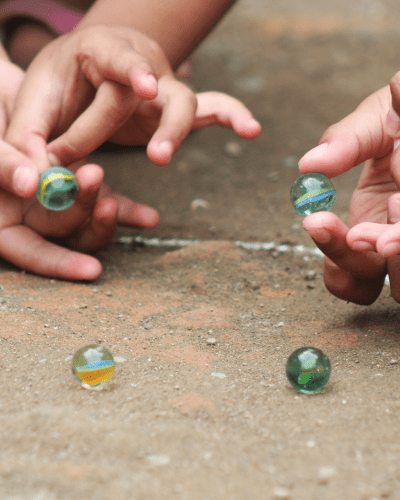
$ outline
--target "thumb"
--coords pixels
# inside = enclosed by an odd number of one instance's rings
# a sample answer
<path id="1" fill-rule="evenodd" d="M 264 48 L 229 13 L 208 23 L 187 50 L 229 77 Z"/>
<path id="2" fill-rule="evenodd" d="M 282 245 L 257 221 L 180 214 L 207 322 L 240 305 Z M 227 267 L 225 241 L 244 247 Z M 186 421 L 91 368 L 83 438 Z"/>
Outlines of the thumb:
<path id="1" fill-rule="evenodd" d="M 360 104 L 355 111 L 339 122 L 329 127 L 322 137 L 318 146 L 304 155 L 299 162 L 300 173 L 317 172 L 322 173 L 330 177 L 334 177 L 343 173 L 371 158 L 379 158 L 390 153 L 393 147 L 393 140 L 384 130 L 384 125 L 390 105 L 390 89 L 388 86 L 371 95 Z"/>

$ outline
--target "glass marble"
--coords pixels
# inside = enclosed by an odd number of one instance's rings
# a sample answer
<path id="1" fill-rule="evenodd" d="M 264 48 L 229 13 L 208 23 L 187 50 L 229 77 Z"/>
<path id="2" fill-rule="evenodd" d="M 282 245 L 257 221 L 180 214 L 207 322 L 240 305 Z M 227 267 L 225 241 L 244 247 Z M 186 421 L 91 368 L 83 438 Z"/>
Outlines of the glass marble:
<path id="1" fill-rule="evenodd" d="M 334 186 L 328 177 L 318 173 L 310 173 L 301 176 L 296 180 L 291 189 L 290 196 L 291 202 L 296 211 L 301 215 L 306 216 L 319 211 L 328 211 L 332 209 L 335 203 L 336 193 Z"/>
<path id="2" fill-rule="evenodd" d="M 94 344 L 95 345 L 88 345 L 78 350 L 73 357 L 72 366 L 72 371 L 78 381 L 84 388 L 92 390 L 100 390 L 104 388 L 112 377 L 114 373 L 115 367 L 113 356 L 105 347 Z"/>
<path id="3" fill-rule="evenodd" d="M 290 382 L 296 391 L 307 394 L 315 394 L 321 392 L 330 378 L 331 368 L 330 362 L 326 355 L 319 349 L 311 347 L 303 347 L 292 353 L 287 362 L 286 369 L 287 376 Z"/>
<path id="4" fill-rule="evenodd" d="M 36 196 L 39 202 L 46 208 L 50 210 L 57 211 L 65 210 L 66 209 L 73 205 L 79 191 L 79 184 L 73 172 L 63 167 L 56 166 L 47 170 L 40 175 Z"/>

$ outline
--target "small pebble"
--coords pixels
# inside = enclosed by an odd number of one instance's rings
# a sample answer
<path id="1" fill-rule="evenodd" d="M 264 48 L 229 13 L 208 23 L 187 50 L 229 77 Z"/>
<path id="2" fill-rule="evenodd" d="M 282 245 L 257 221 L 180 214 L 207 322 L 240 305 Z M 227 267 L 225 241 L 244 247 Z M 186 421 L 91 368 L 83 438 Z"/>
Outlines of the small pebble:
<path id="1" fill-rule="evenodd" d="M 158 455 L 150 455 L 146 457 L 146 461 L 155 466 L 163 466 L 167 465 L 171 462 L 171 458 L 169 456 L 161 454 L 156 454 Z"/>
<path id="2" fill-rule="evenodd" d="M 196 210 L 200 208 L 203 209 L 208 209 L 210 205 L 208 201 L 203 199 L 197 198 L 193 200 L 192 201 L 190 205 L 190 206 L 192 210 Z"/>
<path id="3" fill-rule="evenodd" d="M 261 92 L 265 89 L 266 85 L 266 81 L 262 76 L 258 75 L 247 75 L 235 81 L 234 83 L 237 88 L 242 91 L 250 93 L 257 93 Z"/>
<path id="4" fill-rule="evenodd" d="M 127 360 L 123 357 L 119 356 L 114 356 L 114 361 L 118 363 L 122 363 L 126 361 Z"/>
<path id="5" fill-rule="evenodd" d="M 279 178 L 279 173 L 276 171 L 272 171 L 267 175 L 267 179 L 271 182 L 278 182 Z"/>
<path id="6" fill-rule="evenodd" d="M 240 144 L 236 142 L 232 141 L 231 141 L 227 143 L 226 142 L 225 148 L 224 146 L 225 151 L 229 156 L 236 157 L 240 156 L 242 152 L 242 148 Z"/>
<path id="7" fill-rule="evenodd" d="M 288 155 L 281 160 L 281 163 L 282 167 L 287 168 L 296 168 L 299 160 L 297 156 L 295 155 Z"/>
<path id="8" fill-rule="evenodd" d="M 216 340 L 215 338 L 211 338 L 207 339 L 207 344 L 211 345 L 215 345 L 217 341 Z"/>
<path id="9" fill-rule="evenodd" d="M 213 377 L 222 378 L 226 378 L 226 375 L 223 373 L 219 373 L 215 372 L 211 374 Z"/>
<path id="10" fill-rule="evenodd" d="M 391 365 L 397 364 L 399 362 L 395 359 L 392 359 L 390 362 Z"/>
<path id="11" fill-rule="evenodd" d="M 279 487 L 280 488 L 275 488 L 273 492 L 273 498 L 277 500 L 289 500 L 290 498 L 290 492 L 288 489 Z"/>
<path id="12" fill-rule="evenodd" d="M 336 475 L 337 471 L 335 467 L 330 466 L 320 467 L 318 474 L 318 478 L 320 479 L 320 483 L 325 485 L 327 481 L 335 475 Z"/>
<path id="13" fill-rule="evenodd" d="M 317 272 L 315 270 L 311 270 L 307 272 L 305 276 L 305 280 L 309 280 L 310 281 L 315 280 L 317 276 Z"/>

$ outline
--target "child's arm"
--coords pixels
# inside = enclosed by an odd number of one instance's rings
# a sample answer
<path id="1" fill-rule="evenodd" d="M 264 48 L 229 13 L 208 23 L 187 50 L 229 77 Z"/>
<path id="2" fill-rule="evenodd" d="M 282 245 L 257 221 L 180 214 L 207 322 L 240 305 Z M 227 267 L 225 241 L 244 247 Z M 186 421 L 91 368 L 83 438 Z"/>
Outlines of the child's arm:
<path id="1" fill-rule="evenodd" d="M 158 42 L 164 51 L 174 71 L 186 59 L 235 2 L 235 0 L 108 0 L 97 0 L 79 24 L 79 26 L 83 27 L 95 24 L 108 24 L 132 27 L 146 34 Z"/>

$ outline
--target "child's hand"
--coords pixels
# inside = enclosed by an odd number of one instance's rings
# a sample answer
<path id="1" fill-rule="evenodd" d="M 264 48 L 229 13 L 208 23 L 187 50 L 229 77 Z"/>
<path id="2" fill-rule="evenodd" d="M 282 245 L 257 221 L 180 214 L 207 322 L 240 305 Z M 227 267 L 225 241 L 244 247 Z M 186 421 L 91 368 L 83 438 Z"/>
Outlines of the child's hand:
<path id="1" fill-rule="evenodd" d="M 3 140 L 13 109 L 16 96 L 24 77 L 24 72 L 17 66 L 5 59 L 0 59 L 0 186 L 5 189 L 18 195 L 24 197 L 31 196 L 35 189 L 37 184 L 38 176 L 37 168 L 33 161 L 27 157 L 21 152 Z"/>
<path id="2" fill-rule="evenodd" d="M 132 145 L 147 145 L 148 157 L 155 163 L 161 165 L 167 164 L 177 148 L 193 127 L 222 122 L 227 126 L 234 127 L 243 137 L 256 137 L 260 131 L 260 126 L 252 117 L 249 111 L 238 101 L 221 94 L 220 102 L 215 110 L 215 94 L 202 94 L 199 98 L 200 116 L 195 120 L 197 99 L 190 89 L 176 80 L 164 54 L 158 45 L 143 34 L 130 28 L 103 26 L 92 26 L 66 34 L 52 42 L 41 51 L 31 64 L 26 74 L 7 133 L 7 140 L 31 158 L 43 169 L 50 167 L 47 153 L 51 154 L 51 164 L 67 165 L 86 156 L 107 140 L 111 139 L 119 144 Z"/>
<path id="3" fill-rule="evenodd" d="M 320 172 L 330 177 L 334 177 L 365 161 L 365 165 L 351 200 L 348 217 L 348 227 L 332 213 L 321 212 L 308 216 L 304 221 L 304 227 L 326 256 L 324 266 L 325 282 L 329 291 L 339 298 L 362 304 L 371 304 L 379 295 L 384 284 L 385 274 L 389 273 L 392 297 L 400 303 L 400 253 L 399 249 L 400 233 L 397 223 L 400 219 L 400 199 L 399 195 L 400 179 L 400 150 L 392 151 L 394 146 L 392 121 L 388 116 L 391 105 L 391 87 L 385 87 L 368 98 L 351 114 L 343 120 L 329 128 L 323 136 L 318 147 L 312 150 L 301 159 L 299 165 L 301 173 L 312 172 Z M 398 94 L 393 93 L 394 86 L 400 75 L 396 75 L 391 85 L 395 110 L 400 102 Z"/>
<path id="4" fill-rule="evenodd" d="M 80 192 L 73 206 L 62 212 L 51 212 L 42 207 L 35 198 L 24 200 L 4 190 L 0 190 L 0 256 L 14 265 L 30 272 L 49 277 L 70 280 L 92 280 L 98 277 L 102 269 L 100 262 L 96 258 L 79 252 L 95 252 L 108 244 L 111 240 L 118 224 L 136 227 L 154 227 L 158 222 L 159 218 L 156 211 L 143 205 L 135 203 L 123 196 L 115 193 L 103 182 L 103 171 L 98 165 L 85 165 L 78 169 L 76 174 L 80 187 Z M 59 246 L 53 239 L 59 239 L 75 251 Z M 45 239 L 50 237 L 53 241 Z"/>

